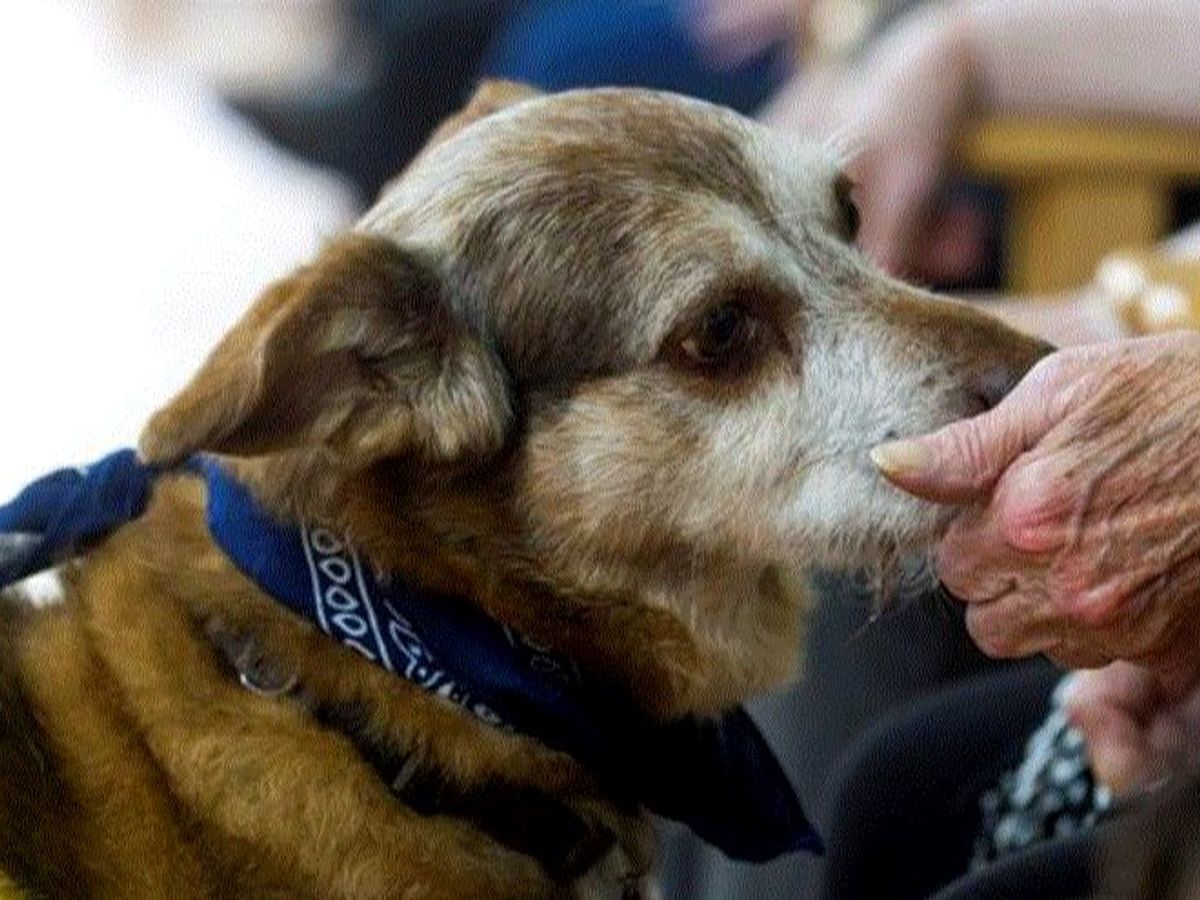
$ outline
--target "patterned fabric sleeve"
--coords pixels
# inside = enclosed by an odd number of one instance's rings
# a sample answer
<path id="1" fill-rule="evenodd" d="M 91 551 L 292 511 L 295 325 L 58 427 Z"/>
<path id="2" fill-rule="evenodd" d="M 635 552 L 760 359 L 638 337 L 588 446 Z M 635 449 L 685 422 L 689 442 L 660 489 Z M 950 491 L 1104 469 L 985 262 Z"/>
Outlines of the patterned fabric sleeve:
<path id="1" fill-rule="evenodd" d="M 1112 807 L 1112 796 L 1105 787 L 1096 783 L 1090 767 L 1082 734 L 1070 725 L 1062 706 L 1067 677 L 1057 687 L 1052 698 L 1049 715 L 1027 740 L 1023 757 L 1015 767 L 1005 772 L 994 786 L 980 797 L 980 825 L 976 837 L 971 865 L 973 872 L 996 860 L 1044 841 L 1069 836 L 1092 828 Z"/>

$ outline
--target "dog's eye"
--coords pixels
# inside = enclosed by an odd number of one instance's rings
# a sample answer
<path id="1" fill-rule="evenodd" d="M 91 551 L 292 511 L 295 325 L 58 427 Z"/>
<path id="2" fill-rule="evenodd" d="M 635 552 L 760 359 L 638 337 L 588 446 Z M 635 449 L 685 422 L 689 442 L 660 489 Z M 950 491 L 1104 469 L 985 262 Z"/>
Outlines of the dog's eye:
<path id="1" fill-rule="evenodd" d="M 838 229 L 841 236 L 851 243 L 856 240 L 859 231 L 861 219 L 859 209 L 852 196 L 854 186 L 852 180 L 847 176 L 843 174 L 837 177 L 834 186 L 835 197 L 838 210 Z"/>
<path id="2" fill-rule="evenodd" d="M 707 368 L 719 366 L 729 361 L 750 342 L 754 335 L 756 326 L 754 321 L 743 307 L 736 303 L 725 303 L 709 311 L 694 330 L 681 342 L 682 349 L 690 360 Z"/>

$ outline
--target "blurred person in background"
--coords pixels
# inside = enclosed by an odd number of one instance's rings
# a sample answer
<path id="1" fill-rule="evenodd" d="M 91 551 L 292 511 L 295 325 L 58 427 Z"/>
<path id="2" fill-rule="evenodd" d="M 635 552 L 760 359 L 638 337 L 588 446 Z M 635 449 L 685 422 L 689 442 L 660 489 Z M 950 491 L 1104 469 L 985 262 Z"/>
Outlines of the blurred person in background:
<path id="1" fill-rule="evenodd" d="M 813 0 L 531 0 L 517 5 L 492 44 L 481 68 L 484 75 L 526 82 L 548 91 L 604 86 L 634 86 L 671 91 L 723 104 L 747 114 L 757 109 L 783 81 L 797 60 L 799 41 Z"/>
<path id="2" fill-rule="evenodd" d="M 928 218 L 953 140 L 968 115 L 1015 113 L 1088 117 L 1123 117 L 1200 126 L 1200 56 L 1195 49 L 1195 35 L 1200 32 L 1200 4 L 1190 0 L 934 0 L 899 18 L 856 61 L 815 78 L 799 76 L 784 87 L 763 113 L 767 121 L 790 133 L 804 136 L 825 135 L 847 150 L 862 212 L 861 245 L 880 263 L 898 275 L 921 270 L 923 256 L 940 237 L 952 255 L 973 252 L 969 242 L 954 242 Z"/>

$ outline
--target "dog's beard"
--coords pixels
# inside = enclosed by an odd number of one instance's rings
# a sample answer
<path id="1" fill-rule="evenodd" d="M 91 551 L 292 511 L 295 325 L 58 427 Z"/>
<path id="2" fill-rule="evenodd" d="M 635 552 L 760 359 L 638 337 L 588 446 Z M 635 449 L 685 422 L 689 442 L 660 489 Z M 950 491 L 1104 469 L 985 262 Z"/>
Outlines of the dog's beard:
<path id="1" fill-rule="evenodd" d="M 887 498 L 880 506 L 865 508 L 871 514 L 826 533 L 823 545 L 812 549 L 817 563 L 822 568 L 855 574 L 873 599 L 872 618 L 935 594 L 938 588 L 935 566 L 934 545 L 950 522 L 950 512 L 910 498 Z"/>
<path id="2" fill-rule="evenodd" d="M 881 552 L 878 558 L 864 570 L 864 574 L 873 599 L 872 616 L 877 618 L 889 610 L 902 608 L 935 592 L 938 586 L 932 550 L 921 553 L 903 552 L 896 545 Z"/>

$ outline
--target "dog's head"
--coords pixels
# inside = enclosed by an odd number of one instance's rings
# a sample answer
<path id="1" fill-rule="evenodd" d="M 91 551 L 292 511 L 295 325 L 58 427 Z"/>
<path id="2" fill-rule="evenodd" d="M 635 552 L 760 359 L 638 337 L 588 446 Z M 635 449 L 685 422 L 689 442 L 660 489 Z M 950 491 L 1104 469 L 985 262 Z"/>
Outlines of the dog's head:
<path id="1" fill-rule="evenodd" d="M 457 565 L 470 568 L 472 553 L 501 578 L 510 564 L 557 596 L 604 598 L 604 608 L 645 609 L 668 615 L 723 666 L 692 705 L 720 704 L 781 677 L 795 656 L 795 606 L 772 575 L 781 566 L 861 563 L 930 542 L 943 515 L 884 484 L 867 456 L 883 440 L 921 432 L 984 409 L 1040 355 L 1042 347 L 960 304 L 934 298 L 884 277 L 852 245 L 857 216 L 838 162 L 818 146 L 798 144 L 717 107 L 668 95 L 622 89 L 540 96 L 509 86 L 492 86 L 443 130 L 349 235 L 334 241 L 315 262 L 271 289 L 217 349 L 193 383 L 149 424 L 140 447 L 148 459 L 165 463 L 202 450 L 255 460 L 247 475 L 276 506 L 302 497 L 328 516 L 355 502 L 345 494 L 387 481 L 393 491 L 364 530 L 420 527 L 455 547 Z"/>

